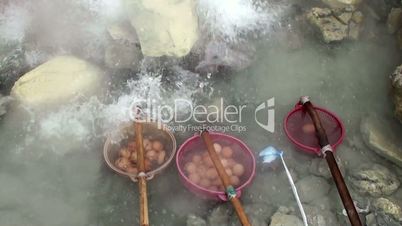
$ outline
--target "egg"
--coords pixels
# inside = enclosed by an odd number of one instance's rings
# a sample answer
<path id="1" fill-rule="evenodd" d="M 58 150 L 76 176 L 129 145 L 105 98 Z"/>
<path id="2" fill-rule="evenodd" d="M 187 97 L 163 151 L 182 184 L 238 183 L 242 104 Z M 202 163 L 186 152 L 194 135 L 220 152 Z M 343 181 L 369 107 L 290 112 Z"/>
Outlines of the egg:
<path id="1" fill-rule="evenodd" d="M 215 150 L 218 154 L 221 153 L 222 149 L 222 146 L 218 143 L 214 143 L 213 145 Z"/>
<path id="2" fill-rule="evenodd" d="M 211 184 L 217 186 L 222 185 L 222 182 L 220 178 L 217 178 L 211 182 Z"/>
<path id="3" fill-rule="evenodd" d="M 222 148 L 222 156 L 228 159 L 232 157 L 233 156 L 233 152 L 232 148 L 228 147 L 230 146 L 226 146 Z"/>
<path id="4" fill-rule="evenodd" d="M 120 169 L 125 170 L 130 166 L 130 163 L 128 159 L 126 158 L 118 158 L 115 162 L 115 166 Z"/>
<path id="5" fill-rule="evenodd" d="M 138 152 L 132 152 L 130 158 L 130 160 L 134 163 L 138 162 L 137 161 L 137 156 L 138 158 L 137 153 Z"/>
<path id="6" fill-rule="evenodd" d="M 152 144 L 152 149 L 153 149 L 157 151 L 162 151 L 164 147 L 163 148 L 163 144 L 159 141 L 155 140 L 157 141 L 153 141 Z"/>
<path id="7" fill-rule="evenodd" d="M 310 123 L 308 124 L 303 125 L 302 130 L 303 132 L 307 134 L 311 134 L 315 132 L 315 128 L 314 124 Z"/>
<path id="8" fill-rule="evenodd" d="M 122 148 L 119 153 L 121 157 L 129 159 L 127 158 L 130 158 L 131 152 L 127 149 L 129 148 Z"/>
<path id="9" fill-rule="evenodd" d="M 230 183 L 234 186 L 238 186 L 240 183 L 240 179 L 236 176 L 231 176 L 230 179 Z"/>
<path id="10" fill-rule="evenodd" d="M 203 161 L 207 167 L 210 167 L 214 165 L 212 160 L 209 155 L 208 155 L 204 157 L 203 160 Z"/>
<path id="11" fill-rule="evenodd" d="M 137 147 L 136 149 L 136 143 L 134 142 L 129 142 L 127 146 L 129 150 L 130 151 L 132 152 L 136 151 Z"/>
<path id="12" fill-rule="evenodd" d="M 207 167 L 206 167 L 202 165 L 200 166 L 198 166 L 196 170 L 196 171 L 200 177 L 204 178 L 205 176 L 206 178 L 206 173 Z"/>
<path id="13" fill-rule="evenodd" d="M 134 174 L 138 174 L 138 169 L 137 168 L 133 166 L 129 166 L 126 170 L 127 173 Z"/>
<path id="14" fill-rule="evenodd" d="M 233 159 L 231 158 L 227 160 L 229 168 L 230 167 L 232 167 L 236 164 L 238 163 Z"/>
<path id="15" fill-rule="evenodd" d="M 214 168 L 211 168 L 207 170 L 206 175 L 210 180 L 213 180 L 217 178 L 218 177 L 218 173 L 217 172 Z"/>
<path id="16" fill-rule="evenodd" d="M 160 151 L 158 156 L 157 161 L 159 165 L 163 164 L 165 161 L 166 153 L 167 152 L 163 150 L 161 151 Z"/>
<path id="17" fill-rule="evenodd" d="M 199 155 L 195 154 L 192 158 L 192 162 L 196 164 L 200 164 L 202 160 L 202 157 Z"/>
<path id="18" fill-rule="evenodd" d="M 151 161 L 156 160 L 157 156 L 157 152 L 153 150 L 149 150 L 151 151 L 147 151 L 145 155 L 147 159 Z"/>
<path id="19" fill-rule="evenodd" d="M 223 167 L 227 168 L 229 165 L 229 163 L 227 159 L 221 159 L 221 164 L 222 162 Z"/>
<path id="20" fill-rule="evenodd" d="M 243 165 L 238 163 L 234 165 L 232 169 L 233 169 L 233 174 L 236 176 L 240 177 L 244 174 L 245 170 Z"/>
<path id="21" fill-rule="evenodd" d="M 187 163 L 185 166 L 185 170 L 186 170 L 188 174 L 192 174 L 196 172 L 197 170 L 197 168 L 195 164 L 191 162 Z"/>
<path id="22" fill-rule="evenodd" d="M 209 180 L 204 178 L 205 179 L 201 179 L 201 181 L 199 183 L 200 186 L 204 188 L 208 188 L 211 184 Z"/>
<path id="23" fill-rule="evenodd" d="M 189 179 L 192 183 L 199 184 L 201 179 L 201 178 L 198 174 L 194 173 L 189 175 Z"/>
<path id="24" fill-rule="evenodd" d="M 227 168 L 225 169 L 226 173 L 229 177 L 233 175 L 233 171 L 229 168 Z"/>
<path id="25" fill-rule="evenodd" d="M 152 142 L 148 139 L 143 139 L 143 146 L 145 150 L 145 151 L 149 151 L 152 150 Z"/>

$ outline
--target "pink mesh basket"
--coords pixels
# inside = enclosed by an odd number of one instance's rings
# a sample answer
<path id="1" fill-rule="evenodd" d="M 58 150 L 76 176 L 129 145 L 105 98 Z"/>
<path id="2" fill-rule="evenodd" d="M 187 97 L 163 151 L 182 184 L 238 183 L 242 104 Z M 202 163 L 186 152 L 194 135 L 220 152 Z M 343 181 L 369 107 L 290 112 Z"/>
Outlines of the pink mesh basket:
<path id="1" fill-rule="evenodd" d="M 208 152 L 200 134 L 196 134 L 184 142 L 178 150 L 176 158 L 176 164 L 179 172 L 180 178 L 186 188 L 198 196 L 203 198 L 224 201 L 228 201 L 224 190 L 212 190 L 195 183 L 189 179 L 189 176 L 185 169 L 186 164 L 192 161 L 192 157 L 195 155 L 202 155 Z M 230 146 L 233 151 L 233 160 L 243 165 L 244 167 L 244 173 L 240 178 L 240 183 L 235 187 L 238 197 L 240 197 L 243 189 L 251 183 L 255 175 L 256 161 L 254 155 L 247 145 L 240 140 L 232 136 L 220 133 L 216 133 L 210 132 L 210 137 L 214 143 L 218 143 L 223 146 Z"/>
<path id="2" fill-rule="evenodd" d="M 321 155 L 321 149 L 317 139 L 314 126 L 310 116 L 304 110 L 303 105 L 297 104 L 293 110 L 289 112 L 285 119 L 284 124 L 284 129 L 287 136 L 296 147 L 305 152 L 313 154 Z M 335 150 L 338 145 L 341 144 L 345 136 L 345 129 L 339 117 L 333 113 L 325 109 L 315 106 L 314 106 L 321 119 L 322 124 L 328 136 L 329 142 L 334 150 Z"/>

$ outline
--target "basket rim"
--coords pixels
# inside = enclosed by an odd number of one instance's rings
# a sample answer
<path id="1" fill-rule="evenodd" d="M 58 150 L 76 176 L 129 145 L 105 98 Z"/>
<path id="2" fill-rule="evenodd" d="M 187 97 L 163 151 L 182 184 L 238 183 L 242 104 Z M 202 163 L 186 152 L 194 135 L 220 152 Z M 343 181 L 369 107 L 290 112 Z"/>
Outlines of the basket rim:
<path id="1" fill-rule="evenodd" d="M 204 192 L 221 197 L 226 194 L 225 192 L 221 191 L 216 191 L 207 189 L 196 184 L 189 180 L 189 179 L 185 174 L 181 168 L 179 163 L 180 159 L 179 159 L 181 154 L 184 150 L 184 149 L 188 144 L 189 143 L 196 139 L 201 139 L 201 135 L 199 134 L 195 134 L 195 135 L 187 139 L 180 147 L 177 152 L 176 157 L 176 166 L 181 177 L 183 179 L 192 186 Z M 256 168 L 256 160 L 254 154 L 251 150 L 244 142 L 237 138 L 233 136 L 222 133 L 214 132 L 209 132 L 210 134 L 216 136 L 214 135 L 225 137 L 234 140 L 239 143 L 242 147 L 242 148 L 246 150 L 249 155 L 250 157 L 251 155 L 252 167 L 251 176 L 243 183 L 235 189 L 238 192 L 240 192 L 251 183 L 255 176 Z"/>
<path id="2" fill-rule="evenodd" d="M 160 166 L 157 168 L 152 170 L 145 173 L 147 179 L 152 179 L 154 175 L 157 175 L 171 163 L 175 156 L 177 151 L 177 143 L 175 138 L 173 134 L 165 124 L 158 122 L 145 122 L 141 124 L 147 124 L 152 125 L 161 126 L 161 130 L 168 134 L 169 137 L 172 142 L 172 150 L 171 154 L 167 160 Z M 103 148 L 103 155 L 104 159 L 109 167 L 110 168 L 117 173 L 128 177 L 134 181 L 136 181 L 137 175 L 138 174 L 131 174 L 123 171 L 114 166 L 114 165 L 110 160 L 107 154 L 108 152 L 108 148 L 111 144 L 112 140 L 110 136 L 111 135 L 108 135 Z M 135 122 L 129 122 L 127 123 L 122 123 L 119 127 L 120 130 L 127 127 L 131 126 Z"/>
<path id="3" fill-rule="evenodd" d="M 290 132 L 288 128 L 287 129 L 288 122 L 291 116 L 297 112 L 303 110 L 303 106 L 301 105 L 296 105 L 286 116 L 284 120 L 283 127 L 284 130 L 286 135 L 291 142 L 296 146 L 303 151 L 308 153 L 313 154 L 321 155 L 321 149 L 320 147 L 314 148 L 310 146 L 302 144 L 302 143 L 298 141 L 290 135 Z M 345 135 L 345 128 L 343 123 L 339 116 L 338 117 L 335 113 L 328 110 L 324 108 L 314 105 L 312 106 L 317 110 L 325 113 L 329 115 L 335 119 L 340 126 L 341 130 L 341 135 L 339 139 L 333 144 L 331 144 L 332 147 L 334 152 L 336 151 L 336 147 L 342 143 L 344 139 Z"/>

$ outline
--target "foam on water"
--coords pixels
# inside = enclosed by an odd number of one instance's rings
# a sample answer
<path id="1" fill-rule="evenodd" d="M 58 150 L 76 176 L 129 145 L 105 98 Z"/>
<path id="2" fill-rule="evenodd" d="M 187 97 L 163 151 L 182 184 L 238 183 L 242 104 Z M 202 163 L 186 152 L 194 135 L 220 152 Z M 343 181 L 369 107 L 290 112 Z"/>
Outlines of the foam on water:
<path id="1" fill-rule="evenodd" d="M 229 41 L 235 41 L 241 36 L 253 32 L 260 32 L 265 33 L 269 32 L 271 26 L 280 12 L 279 8 L 273 9 L 273 6 L 269 6 L 268 3 L 258 1 L 254 2 L 250 0 L 222 0 L 218 1 L 212 0 L 198 0 L 198 12 L 201 22 L 214 36 L 218 36 Z"/>

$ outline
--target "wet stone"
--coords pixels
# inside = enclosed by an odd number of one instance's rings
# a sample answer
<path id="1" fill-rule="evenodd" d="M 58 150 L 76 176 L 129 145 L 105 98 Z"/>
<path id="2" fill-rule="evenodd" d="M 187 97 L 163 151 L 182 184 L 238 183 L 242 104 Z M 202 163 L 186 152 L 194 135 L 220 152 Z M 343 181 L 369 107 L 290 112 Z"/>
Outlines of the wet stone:
<path id="1" fill-rule="evenodd" d="M 395 107 L 395 114 L 396 116 L 400 121 L 402 124 L 402 65 L 396 68 L 396 69 L 391 76 L 391 81 L 393 92 L 393 100 Z M 397 36 L 401 49 L 402 47 L 402 29 L 398 32 Z"/>
<path id="2" fill-rule="evenodd" d="M 309 169 L 311 174 L 315 174 L 314 175 L 323 177 L 327 179 L 331 179 L 332 177 L 331 173 L 329 169 L 328 165 L 326 161 L 320 158 L 316 158 L 311 161 L 310 169 L 309 167 Z M 340 169 L 342 174 L 345 175 L 345 168 L 343 163 L 338 156 L 337 158 L 336 156 L 336 160 Z"/>
<path id="3" fill-rule="evenodd" d="M 399 30 L 401 28 L 402 24 L 402 8 L 392 8 L 392 9 L 388 16 L 387 23 L 388 32 L 391 34 L 393 34 Z"/>
<path id="4" fill-rule="evenodd" d="M 379 216 L 388 223 L 387 225 L 398 225 L 394 223 L 400 222 L 399 226 L 402 222 L 402 207 L 397 204 L 389 199 L 385 198 L 379 198 L 374 201 L 373 206 L 376 210 L 377 211 Z"/>
<path id="5" fill-rule="evenodd" d="M 332 226 L 339 225 L 339 223 L 336 218 L 335 214 L 328 210 L 318 207 L 309 205 L 305 205 L 304 208 L 305 211 L 307 216 L 307 220 L 310 226 Z"/>
<path id="6" fill-rule="evenodd" d="M 381 165 L 376 164 L 372 165 L 368 165 L 362 166 L 360 170 L 357 170 L 351 173 L 349 180 L 356 190 L 358 192 L 361 194 L 368 194 L 374 197 L 379 197 L 385 195 L 390 195 L 396 191 L 399 187 L 400 183 L 396 175 L 391 172 L 385 167 Z"/>
<path id="7" fill-rule="evenodd" d="M 200 217 L 193 215 L 189 215 L 188 217 L 187 215 L 186 226 L 207 226 L 207 224 L 205 220 Z"/>
<path id="8" fill-rule="evenodd" d="M 208 221 L 209 225 L 227 225 L 229 221 L 229 217 L 231 213 L 231 212 L 227 207 L 226 205 L 219 205 L 219 206 L 212 210 L 211 214 L 208 217 Z"/>
<path id="9" fill-rule="evenodd" d="M 278 211 L 272 216 L 269 226 L 303 226 L 303 222 L 297 216 L 289 214 L 290 211 L 286 208 L 280 207 Z"/>
<path id="10" fill-rule="evenodd" d="M 385 120 L 374 115 L 370 115 L 362 120 L 361 125 L 361 131 L 363 139 L 367 146 L 376 153 L 386 159 L 394 163 L 400 167 L 402 167 L 402 142 L 400 138 L 400 134 L 402 134 L 402 127 L 398 125 L 394 122 Z"/>
<path id="11" fill-rule="evenodd" d="M 268 204 L 262 203 L 256 203 L 254 204 L 244 205 L 244 209 L 248 217 L 251 224 L 251 225 L 256 226 L 266 226 L 269 221 L 269 219 L 272 215 L 274 210 L 273 211 L 273 207 L 266 205 Z M 230 225 L 233 226 L 241 226 L 241 224 L 238 219 L 236 214 L 233 214 Z"/>
<path id="12" fill-rule="evenodd" d="M 324 178 L 315 176 L 309 176 L 299 180 L 296 184 L 296 186 L 302 202 L 309 203 L 317 199 L 319 199 L 323 197 L 327 194 L 330 189 L 330 185 L 328 183 Z"/>

